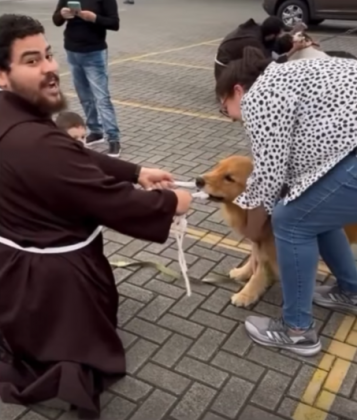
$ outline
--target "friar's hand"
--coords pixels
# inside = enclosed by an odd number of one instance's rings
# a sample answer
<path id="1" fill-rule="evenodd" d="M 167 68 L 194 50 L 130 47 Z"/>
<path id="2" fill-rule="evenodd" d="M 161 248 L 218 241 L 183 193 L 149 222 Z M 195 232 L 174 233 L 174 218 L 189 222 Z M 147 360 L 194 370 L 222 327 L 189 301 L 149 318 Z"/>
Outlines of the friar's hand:
<path id="1" fill-rule="evenodd" d="M 150 189 L 154 188 L 156 189 L 163 188 L 165 189 L 173 187 L 174 180 L 172 175 L 168 172 L 159 169 L 149 168 L 142 168 L 139 175 L 138 182 L 142 187 L 146 189 Z"/>

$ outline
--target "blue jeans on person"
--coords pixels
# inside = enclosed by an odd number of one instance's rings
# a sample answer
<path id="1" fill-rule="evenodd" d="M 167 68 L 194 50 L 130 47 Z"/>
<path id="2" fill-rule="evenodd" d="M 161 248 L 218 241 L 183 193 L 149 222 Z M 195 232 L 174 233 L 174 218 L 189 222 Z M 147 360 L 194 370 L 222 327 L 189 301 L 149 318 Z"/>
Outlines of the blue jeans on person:
<path id="1" fill-rule="evenodd" d="M 86 53 L 82 53 L 72 52 L 67 50 L 67 57 L 76 91 L 86 117 L 87 126 L 90 132 L 96 134 L 104 134 L 109 142 L 118 142 L 120 138 L 120 132 L 117 121 L 115 110 L 110 97 L 108 75 L 108 50 L 103 50 Z"/>
<path id="2" fill-rule="evenodd" d="M 280 201 L 273 211 L 272 222 L 277 251 L 277 255 L 283 294 L 283 318 L 285 323 L 292 328 L 307 329 L 313 324 L 312 307 L 314 290 L 316 282 L 319 254 L 335 277 L 341 290 L 347 292 L 357 293 L 357 270 L 352 251 L 343 229 L 345 225 L 357 223 L 357 156 L 353 153 L 346 157 L 323 177 L 309 188 L 298 198 L 285 205 Z"/>

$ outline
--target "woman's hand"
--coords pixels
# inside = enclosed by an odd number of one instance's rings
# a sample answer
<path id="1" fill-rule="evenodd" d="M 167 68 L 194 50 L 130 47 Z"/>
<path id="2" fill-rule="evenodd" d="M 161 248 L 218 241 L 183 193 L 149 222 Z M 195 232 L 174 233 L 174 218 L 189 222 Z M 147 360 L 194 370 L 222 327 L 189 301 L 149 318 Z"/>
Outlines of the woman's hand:
<path id="1" fill-rule="evenodd" d="M 242 230 L 242 234 L 248 239 L 256 243 L 260 242 L 268 236 L 271 232 L 271 227 L 269 223 L 269 216 L 263 206 L 261 206 L 254 209 L 247 211 L 247 219 L 245 227 Z"/>

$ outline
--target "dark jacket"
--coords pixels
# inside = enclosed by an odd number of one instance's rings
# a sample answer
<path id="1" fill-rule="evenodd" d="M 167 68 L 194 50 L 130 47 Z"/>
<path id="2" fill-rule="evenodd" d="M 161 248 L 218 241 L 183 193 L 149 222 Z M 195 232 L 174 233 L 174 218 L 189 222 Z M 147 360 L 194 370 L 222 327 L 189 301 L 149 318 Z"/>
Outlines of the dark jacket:
<path id="1" fill-rule="evenodd" d="M 74 52 L 80 52 L 84 53 L 103 50 L 107 48 L 106 37 L 107 30 L 118 31 L 120 22 L 117 1 L 115 0 L 80 0 L 82 10 L 94 12 L 97 16 L 96 22 L 88 22 L 78 17 L 68 20 L 64 34 L 64 46 L 66 50 Z M 67 6 L 67 0 L 59 0 L 55 11 L 52 18 L 53 22 L 56 26 L 62 26 L 66 21 L 60 13 L 61 9 Z"/>

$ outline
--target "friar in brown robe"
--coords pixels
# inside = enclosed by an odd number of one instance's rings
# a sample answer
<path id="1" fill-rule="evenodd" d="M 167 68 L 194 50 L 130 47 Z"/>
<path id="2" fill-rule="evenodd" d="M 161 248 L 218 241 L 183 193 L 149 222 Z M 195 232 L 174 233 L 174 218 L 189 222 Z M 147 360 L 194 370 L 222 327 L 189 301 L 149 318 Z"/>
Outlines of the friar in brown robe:
<path id="1" fill-rule="evenodd" d="M 143 191 L 133 186 L 141 172 L 138 166 L 91 151 L 57 128 L 46 110 L 55 109 L 57 100 L 61 101 L 57 68 L 44 37 L 42 26 L 30 17 L 0 17 L 0 45 L 10 38 L 12 63 L 8 70 L 5 62 L 0 63 L 0 119 L 0 396 L 3 402 L 28 405 L 58 398 L 78 409 L 80 417 L 98 416 L 100 411 L 99 396 L 108 384 L 125 374 L 125 355 L 117 330 L 118 295 L 111 268 L 103 252 L 103 239 L 98 227 L 102 225 L 140 239 L 162 243 L 166 241 L 178 203 L 178 193 L 168 190 Z M 76 249 L 62 248 L 70 246 Z"/>

